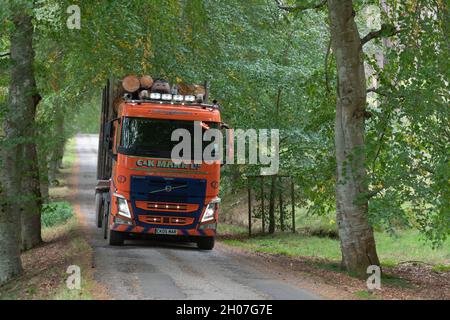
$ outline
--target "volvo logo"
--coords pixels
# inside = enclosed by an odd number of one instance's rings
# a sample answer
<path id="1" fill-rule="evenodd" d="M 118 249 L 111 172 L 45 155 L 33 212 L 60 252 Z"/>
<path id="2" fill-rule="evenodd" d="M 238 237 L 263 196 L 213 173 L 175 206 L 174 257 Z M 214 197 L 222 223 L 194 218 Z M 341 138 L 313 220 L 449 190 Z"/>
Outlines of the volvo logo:
<path id="1" fill-rule="evenodd" d="M 150 194 L 158 193 L 161 192 L 165 191 L 166 192 L 170 192 L 174 190 L 175 189 L 186 188 L 187 186 L 188 185 L 184 185 L 172 187 L 171 185 L 166 185 L 164 189 L 155 190 L 150 192 Z"/>

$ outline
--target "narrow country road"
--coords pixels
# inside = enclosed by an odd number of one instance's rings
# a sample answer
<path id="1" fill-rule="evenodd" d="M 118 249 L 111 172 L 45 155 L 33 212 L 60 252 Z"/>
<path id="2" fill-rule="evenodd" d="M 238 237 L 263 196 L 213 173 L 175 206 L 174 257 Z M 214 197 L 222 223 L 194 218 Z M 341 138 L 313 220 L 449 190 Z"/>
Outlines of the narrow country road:
<path id="1" fill-rule="evenodd" d="M 285 299 L 319 299 L 319 297 L 285 280 L 276 278 L 270 271 L 255 267 L 238 258 L 231 252 L 218 248 L 212 251 L 199 251 L 194 244 L 184 243 L 179 244 L 150 241 L 126 241 L 123 247 L 109 247 L 103 238 L 100 229 L 95 228 L 94 217 L 94 189 L 96 182 L 96 167 L 98 135 L 77 135 L 77 143 L 78 165 L 75 171 L 74 182 L 78 188 L 75 200 L 90 244 L 93 248 L 94 255 L 95 279 L 106 288 L 108 294 L 114 299 Z"/>

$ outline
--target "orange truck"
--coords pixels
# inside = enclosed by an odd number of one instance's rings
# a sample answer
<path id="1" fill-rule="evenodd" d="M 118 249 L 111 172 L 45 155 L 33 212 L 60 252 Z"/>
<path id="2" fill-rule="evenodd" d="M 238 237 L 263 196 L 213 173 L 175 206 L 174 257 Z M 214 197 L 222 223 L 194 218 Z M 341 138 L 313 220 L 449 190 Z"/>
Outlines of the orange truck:
<path id="1" fill-rule="evenodd" d="M 220 200 L 218 196 L 221 165 L 220 161 L 194 163 L 194 160 L 178 163 L 171 158 L 171 152 L 176 142 L 172 141 L 171 134 L 175 129 L 184 129 L 193 134 L 194 125 L 200 123 L 203 131 L 213 128 L 221 129 L 227 127 L 222 122 L 219 108 L 216 101 L 212 104 L 208 103 L 208 85 L 200 86 L 179 85 L 173 86 L 162 80 L 154 80 L 149 76 L 140 77 L 130 76 L 120 81 L 108 81 L 103 93 L 98 155 L 97 174 L 98 181 L 95 192 L 96 210 L 96 226 L 102 229 L 104 237 L 110 245 L 122 245 L 124 240 L 148 237 L 180 240 L 195 242 L 200 249 L 211 250 L 214 246 Z M 195 141 L 204 146 L 204 141 Z"/>

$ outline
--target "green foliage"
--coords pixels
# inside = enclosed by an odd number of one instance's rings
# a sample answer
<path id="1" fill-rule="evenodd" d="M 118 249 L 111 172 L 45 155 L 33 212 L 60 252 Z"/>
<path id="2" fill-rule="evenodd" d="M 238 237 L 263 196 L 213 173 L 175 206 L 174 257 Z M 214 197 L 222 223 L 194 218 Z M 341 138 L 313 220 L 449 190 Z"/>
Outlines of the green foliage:
<path id="1" fill-rule="evenodd" d="M 42 211 L 41 220 L 43 227 L 51 227 L 63 224 L 67 221 L 74 216 L 73 209 L 70 203 L 62 201 L 64 202 L 51 202 L 42 206 Z"/>
<path id="2" fill-rule="evenodd" d="M 385 68 L 376 67 L 374 56 L 369 56 L 368 61 L 376 71 L 373 77 L 377 79 L 380 87 L 376 90 L 381 94 L 377 97 L 378 105 L 369 106 L 372 116 L 368 123 L 367 139 L 368 149 L 368 165 L 370 176 L 370 184 L 376 195 L 370 203 L 370 211 L 372 222 L 390 229 L 400 226 L 414 227 L 420 230 L 436 245 L 442 243 L 449 234 L 450 226 L 450 176 L 449 165 L 450 133 L 448 129 L 449 115 L 448 103 L 450 99 L 448 87 L 449 71 L 449 61 L 448 40 L 445 34 L 448 17 L 443 14 L 448 9 L 443 2 L 418 1 L 414 4 L 408 1 L 397 3 L 393 1 L 388 4 L 395 9 L 389 19 L 402 31 L 392 41 L 388 47 L 379 47 L 386 52 Z"/>
<path id="3" fill-rule="evenodd" d="M 357 291 L 353 294 L 358 298 L 364 300 L 382 300 L 377 295 L 367 291 L 363 290 L 358 290 L 360 291 Z"/>
<path id="4" fill-rule="evenodd" d="M 446 265 L 439 264 L 439 265 L 434 266 L 432 269 L 433 272 L 438 272 L 436 273 L 445 272 L 450 272 L 450 264 Z"/>
<path id="5" fill-rule="evenodd" d="M 81 101 L 81 106 L 77 107 L 77 112 L 74 114 L 73 121 L 71 121 L 65 126 L 66 134 L 70 136 L 77 133 L 96 134 L 99 132 L 100 120 L 100 112 L 101 102 L 100 100 L 101 96 L 94 96 L 89 100 L 85 101 Z"/>
<path id="6" fill-rule="evenodd" d="M 218 226 L 218 232 L 219 236 L 224 236 L 231 235 L 235 236 L 236 235 L 247 235 L 248 233 L 248 228 L 231 224 L 219 223 Z"/>

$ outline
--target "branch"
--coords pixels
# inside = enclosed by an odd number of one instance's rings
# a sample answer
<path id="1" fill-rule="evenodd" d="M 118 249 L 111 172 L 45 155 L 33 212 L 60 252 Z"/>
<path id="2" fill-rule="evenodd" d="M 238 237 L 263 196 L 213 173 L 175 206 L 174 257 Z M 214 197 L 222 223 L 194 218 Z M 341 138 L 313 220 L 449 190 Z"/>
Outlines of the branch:
<path id="1" fill-rule="evenodd" d="M 384 96 L 388 96 L 387 94 L 382 92 L 376 88 L 370 88 L 365 91 L 368 93 L 374 93 Z"/>
<path id="2" fill-rule="evenodd" d="M 0 52 L 0 58 L 8 56 L 10 56 L 10 52 Z"/>
<path id="3" fill-rule="evenodd" d="M 389 37 L 399 33 L 401 31 L 397 29 L 392 25 L 388 24 L 382 24 L 381 29 L 374 31 L 369 32 L 368 34 L 361 39 L 361 45 L 363 45 L 372 40 L 376 38 L 385 37 Z"/>
<path id="4" fill-rule="evenodd" d="M 376 196 L 381 192 L 386 189 L 386 187 L 382 187 L 374 190 L 369 191 L 366 195 L 366 199 L 369 200 Z"/>
<path id="5" fill-rule="evenodd" d="M 275 0 L 275 1 L 277 4 L 278 8 L 289 12 L 297 12 L 312 9 L 317 9 L 325 5 L 327 1 L 328 0 L 323 0 L 320 2 L 316 4 L 307 4 L 301 5 L 301 4 L 293 6 L 285 6 L 282 0 Z"/>
<path id="6" fill-rule="evenodd" d="M 325 75 L 326 89 L 327 93 L 330 93 L 329 76 L 329 72 L 328 63 L 329 57 L 331 50 L 332 39 L 330 38 L 328 45 L 326 54 L 325 59 Z"/>
<path id="7" fill-rule="evenodd" d="M 382 96 L 391 98 L 396 99 L 405 99 L 405 96 L 403 95 L 398 94 L 394 94 L 387 92 L 382 91 L 377 88 L 369 88 L 365 91 L 368 93 L 375 93 Z M 392 86 L 391 86 L 394 90 L 396 88 Z"/>

